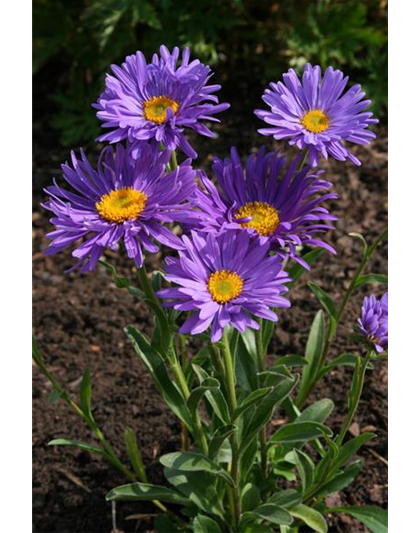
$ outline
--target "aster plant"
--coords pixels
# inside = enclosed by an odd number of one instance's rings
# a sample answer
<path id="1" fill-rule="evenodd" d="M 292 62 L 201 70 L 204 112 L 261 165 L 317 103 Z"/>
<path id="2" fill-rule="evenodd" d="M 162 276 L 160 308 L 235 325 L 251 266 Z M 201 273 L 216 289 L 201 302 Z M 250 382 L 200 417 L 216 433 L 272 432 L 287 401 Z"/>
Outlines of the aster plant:
<path id="1" fill-rule="evenodd" d="M 354 438 L 347 436 L 361 397 L 366 373 L 387 356 L 388 328 L 388 298 L 366 297 L 352 337 L 354 352 L 333 357 L 329 355 L 351 299 L 367 286 L 387 283 L 385 274 L 365 273 L 373 254 L 385 237 L 385 231 L 369 245 L 361 234 L 350 234 L 364 245 L 360 263 L 341 300 L 336 301 L 314 282 L 307 283 L 322 307 L 314 318 L 303 355 L 282 354 L 274 361 L 267 356 L 276 321 L 283 322 L 293 301 L 293 287 L 326 250 L 335 254 L 327 235 L 336 219 L 331 201 L 338 199 L 331 182 L 323 178 L 324 171 L 314 169 L 320 155 L 360 163 L 342 142 L 368 143 L 375 135 L 366 128 L 376 122 L 366 110 L 368 103 L 357 84 L 343 94 L 348 79 L 329 66 L 322 80 L 319 67 L 305 66 L 302 83 L 292 70 L 263 96 L 272 109 L 255 113 L 273 127 L 260 131 L 305 150 L 288 161 L 281 151 L 269 152 L 263 147 L 243 160 L 233 147 L 229 158 L 215 158 L 211 175 L 191 165 L 197 155 L 185 137 L 186 129 L 211 137 L 212 133 L 202 122 L 228 107 L 213 94 L 221 87 L 208 84 L 211 70 L 197 60 L 190 61 L 188 49 L 169 51 L 164 45 L 149 65 L 140 51 L 129 57 L 107 77 L 105 90 L 95 105 L 105 128 L 111 130 L 99 139 L 112 143 L 101 151 L 97 165 L 91 165 L 83 152 L 63 165 L 63 180 L 47 188 L 44 207 L 53 214 L 48 255 L 71 248 L 79 274 L 104 267 L 111 273 L 116 286 L 147 303 L 154 317 L 151 336 L 129 324 L 125 329 L 136 354 L 180 424 L 180 449 L 159 458 L 166 481 L 163 485 L 150 484 L 135 429 L 127 427 L 124 434 L 128 463 L 119 458 L 93 416 L 90 373 L 86 370 L 81 380 L 79 402 L 74 399 L 56 378 L 34 343 L 33 359 L 53 387 L 52 400 L 63 400 L 90 428 L 96 440 L 94 444 L 63 438 L 55 439 L 49 444 L 74 446 L 102 457 L 123 473 L 128 482 L 105 495 L 108 501 L 151 501 L 156 509 L 155 529 L 159 532 L 232 533 L 327 533 L 329 517 L 335 513 L 348 513 L 376 533 L 387 531 L 385 510 L 371 506 L 330 507 L 325 497 L 343 489 L 356 478 L 362 463 L 351 458 L 374 434 L 365 432 Z M 353 368 L 344 423 L 333 431 L 326 421 L 334 408 L 333 397 L 309 403 L 310 394 L 325 375 L 342 364 Z M 121 249 L 136 276 L 122 277 L 108 260 L 107 251 Z M 155 272 L 147 272 L 143 256 L 160 252 L 163 262 Z M 276 410 L 282 411 L 284 422 L 273 434 L 266 429 Z M 178 166 L 176 149 L 190 157 Z"/>

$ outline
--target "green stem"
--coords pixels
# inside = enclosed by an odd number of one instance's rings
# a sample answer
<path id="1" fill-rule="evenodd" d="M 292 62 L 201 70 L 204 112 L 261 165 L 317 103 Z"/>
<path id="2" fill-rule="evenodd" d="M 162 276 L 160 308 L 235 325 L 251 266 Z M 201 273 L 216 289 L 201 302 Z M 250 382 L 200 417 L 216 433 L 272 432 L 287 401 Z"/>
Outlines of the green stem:
<path id="1" fill-rule="evenodd" d="M 301 161 L 296 171 L 296 172 L 300 172 L 303 168 L 307 160 L 309 153 L 309 149 L 307 148 L 305 148 L 303 156 Z"/>
<path id="2" fill-rule="evenodd" d="M 175 170 L 178 166 L 176 154 L 176 152 L 172 150 L 168 166 L 170 171 L 171 171 Z"/>
<path id="3" fill-rule="evenodd" d="M 256 341 L 257 355 L 258 369 L 259 373 L 265 372 L 265 353 L 263 343 L 263 321 L 260 317 L 258 320 L 260 327 L 256 332 Z M 267 477 L 268 471 L 267 446 L 267 429 L 265 425 L 261 430 L 259 434 L 260 447 L 261 459 L 261 466 L 263 473 L 264 477 Z M 259 375 L 259 387 L 262 387 L 262 379 Z"/>
<path id="4" fill-rule="evenodd" d="M 349 401 L 349 410 L 347 416 L 339 434 L 336 440 L 337 446 L 341 446 L 347 432 L 352 422 L 358 407 L 363 389 L 365 376 L 367 367 L 371 358 L 372 352 L 369 352 L 363 360 L 360 366 L 358 364 L 355 369 L 354 380 L 355 389 L 354 393 L 350 396 Z"/>
<path id="5" fill-rule="evenodd" d="M 185 400 L 189 400 L 188 399 L 190 395 L 190 391 L 186 380 L 185 375 L 180 365 L 179 360 L 175 352 L 174 355 L 171 359 L 171 365 L 175 376 Z M 208 454 L 208 446 L 199 414 L 197 408 L 193 414 L 193 419 L 194 431 L 196 435 L 197 441 L 203 454 L 206 455 Z"/>
<path id="6" fill-rule="evenodd" d="M 235 431 L 230 437 L 230 441 L 232 452 L 231 475 L 234 482 L 233 494 L 230 498 L 230 502 L 234 505 L 231 507 L 232 517 L 232 523 L 233 531 L 238 531 L 238 526 L 241 512 L 240 501 L 240 476 L 239 449 Z M 227 336 L 226 329 L 224 329 L 221 345 L 225 369 L 226 383 L 227 390 L 229 411 L 231 419 L 233 419 L 233 414 L 237 407 L 235 384 L 235 377 L 233 360 L 230 348 L 229 340 Z"/>
<path id="7" fill-rule="evenodd" d="M 148 299 L 150 300 L 160 307 L 161 306 L 160 302 L 155 293 L 152 286 L 147 273 L 144 263 L 143 263 L 142 267 L 137 270 L 137 274 L 142 288 Z"/>
<path id="8" fill-rule="evenodd" d="M 218 347 L 210 343 L 209 342 L 208 346 L 213 366 L 219 374 L 223 375 L 225 374 L 225 370 L 222 359 L 221 360 L 220 353 Z"/>
<path id="9" fill-rule="evenodd" d="M 318 369 L 322 369 L 327 360 L 329 351 L 338 326 L 343 316 L 350 298 L 355 289 L 356 284 L 360 276 L 364 271 L 373 253 L 384 238 L 387 235 L 388 229 L 385 229 L 375 240 L 369 248 L 365 250 L 364 256 L 352 279 L 350 284 L 345 293 L 342 301 L 338 309 L 336 321 L 332 321 L 330 320 L 328 332 L 324 345 Z M 304 394 L 298 396 L 296 403 L 300 409 L 318 382 L 320 380 L 315 376 L 314 380 L 310 385 Z"/>

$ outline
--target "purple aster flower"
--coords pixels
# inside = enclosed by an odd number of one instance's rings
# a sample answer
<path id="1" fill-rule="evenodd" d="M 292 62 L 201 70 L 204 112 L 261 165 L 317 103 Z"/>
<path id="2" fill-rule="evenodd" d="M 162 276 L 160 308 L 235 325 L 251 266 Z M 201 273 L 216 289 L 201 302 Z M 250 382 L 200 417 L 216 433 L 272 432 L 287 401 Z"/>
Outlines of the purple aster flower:
<path id="1" fill-rule="evenodd" d="M 343 140 L 357 144 L 366 145 L 377 136 L 367 128 L 378 121 L 372 118 L 372 113 L 364 111 L 370 104 L 370 100 L 363 100 L 365 93 L 361 91 L 361 85 L 355 85 L 343 94 L 349 78 L 344 76 L 341 71 L 328 67 L 322 80 L 320 66 L 305 65 L 301 83 L 294 69 L 289 69 L 288 73 L 283 75 L 284 82 L 270 83 L 270 89 L 266 89 L 263 98 L 264 102 L 271 107 L 270 111 L 256 109 L 255 114 L 272 127 L 257 130 L 264 135 L 273 135 L 276 140 L 290 139 L 289 144 L 295 145 L 302 150 L 307 148 L 309 153 L 309 162 L 311 166 L 317 166 L 319 153 L 327 160 L 329 155 L 340 161 L 348 159 L 357 165 L 362 163 L 345 147 Z"/>
<path id="2" fill-rule="evenodd" d="M 318 177 L 323 171 L 319 170 L 309 174 L 310 166 L 305 166 L 301 171 L 297 170 L 303 156 L 296 157 L 288 168 L 284 157 L 277 152 L 266 154 L 264 146 L 259 152 L 248 157 L 244 170 L 236 149 L 232 148 L 231 157 L 224 160 L 215 157 L 213 169 L 222 190 L 220 195 L 215 186 L 203 172 L 199 173 L 206 192 L 197 189 L 197 204 L 207 216 L 201 223 L 202 229 L 217 229 L 224 225 L 230 228 L 241 228 L 268 241 L 271 249 L 284 258 L 289 254 L 306 268 L 310 268 L 296 253 L 296 246 L 311 245 L 322 247 L 334 253 L 336 252 L 330 245 L 316 238 L 315 234 L 322 233 L 335 228 L 324 222 L 337 220 L 322 204 L 325 200 L 338 198 L 335 193 L 325 192 L 331 187 L 331 183 Z"/>
<path id="3" fill-rule="evenodd" d="M 269 243 L 253 239 L 245 232 L 236 230 L 228 230 L 217 233 L 191 232 L 191 238 L 182 236 L 185 250 L 179 252 L 179 258 L 167 257 L 165 278 L 179 286 L 158 291 L 157 295 L 161 298 L 171 300 L 165 306 L 192 313 L 180 329 L 180 333 L 198 334 L 203 332 L 211 325 L 211 338 L 213 343 L 220 340 L 224 328 L 229 324 L 242 333 L 248 327 L 259 330 L 259 323 L 253 319 L 252 315 L 276 322 L 278 317 L 270 308 L 290 307 L 290 302 L 282 296 L 287 290 L 284 283 L 290 281 L 276 257 L 268 255 Z"/>
<path id="4" fill-rule="evenodd" d="M 151 239 L 176 249 L 183 248 L 182 241 L 161 223 L 176 221 L 188 221 L 194 214 L 187 200 L 193 195 L 196 187 L 194 179 L 195 174 L 188 160 L 169 174 L 165 174 L 170 152 L 160 152 L 145 144 L 134 163 L 122 145 L 117 145 L 115 153 L 112 147 L 105 148 L 100 155 L 97 171 L 93 169 L 82 150 L 80 161 L 71 153 L 72 166 L 66 163 L 62 166 L 64 178 L 76 192 L 72 192 L 55 184 L 46 189 L 49 199 L 44 206 L 56 215 L 50 221 L 57 228 L 46 236 L 52 240 L 45 254 L 56 254 L 72 244 L 76 246 L 72 255 L 79 260 L 72 269 L 79 267 L 81 272 L 93 270 L 106 247 L 114 249 L 122 238 L 129 258 L 133 258 L 137 266 L 141 267 L 143 260 L 142 248 L 151 253 L 157 252 L 159 248 Z"/>
<path id="5" fill-rule="evenodd" d="M 361 316 L 358 320 L 359 329 L 363 335 L 369 342 L 373 344 L 378 353 L 382 353 L 387 348 L 388 342 L 388 293 L 385 293 L 380 300 L 377 300 L 373 294 L 365 298 L 363 303 Z"/>
<path id="6" fill-rule="evenodd" d="M 209 137 L 215 136 L 208 127 L 202 124 L 201 120 L 220 122 L 214 115 L 229 108 L 227 103 L 218 104 L 218 98 L 213 94 L 220 89 L 220 85 L 206 85 L 212 75 L 210 68 L 197 60 L 189 62 L 190 54 L 188 47 L 183 49 L 181 62 L 177 69 L 179 50 L 176 46 L 171 53 L 165 46 L 160 46 L 160 59 L 155 53 L 151 64 L 147 64 L 144 55 L 139 51 L 134 55 L 128 57 L 121 67 L 115 65 L 111 66 L 114 76 L 107 74 L 105 91 L 99 96 L 98 103 L 93 105 L 98 110 L 97 117 L 104 122 L 103 127 L 113 130 L 99 137 L 100 141 L 118 142 L 127 139 L 131 144 L 131 154 L 136 158 L 140 143 L 153 139 L 158 143 L 162 142 L 165 147 L 172 151 L 179 147 L 188 157 L 196 158 L 197 154 L 185 137 L 184 129 L 189 128 L 202 135 Z"/>

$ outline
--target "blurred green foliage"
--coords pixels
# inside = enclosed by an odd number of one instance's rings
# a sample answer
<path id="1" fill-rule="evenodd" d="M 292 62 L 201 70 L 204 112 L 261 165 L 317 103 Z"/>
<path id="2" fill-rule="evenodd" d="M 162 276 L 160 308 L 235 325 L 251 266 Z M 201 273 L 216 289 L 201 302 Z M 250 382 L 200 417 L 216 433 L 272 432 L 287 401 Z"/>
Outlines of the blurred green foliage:
<path id="1" fill-rule="evenodd" d="M 387 0 L 354 1 L 304 0 L 153 0 L 33 0 L 33 59 L 35 98 L 35 120 L 43 120 L 58 130 L 62 145 L 77 145 L 93 139 L 99 132 L 99 124 L 91 107 L 104 86 L 104 77 L 111 63 L 121 63 L 125 56 L 141 49 L 149 59 L 163 42 L 167 47 L 189 45 L 194 55 L 217 69 L 217 80 L 223 83 L 223 98 L 233 103 L 236 99 L 250 108 L 260 104 L 261 91 L 269 81 L 277 80 L 289 66 L 301 70 L 306 61 L 319 64 L 324 68 L 330 64 L 345 71 L 353 81 L 361 83 L 372 100 L 374 112 L 383 117 L 387 106 Z"/>

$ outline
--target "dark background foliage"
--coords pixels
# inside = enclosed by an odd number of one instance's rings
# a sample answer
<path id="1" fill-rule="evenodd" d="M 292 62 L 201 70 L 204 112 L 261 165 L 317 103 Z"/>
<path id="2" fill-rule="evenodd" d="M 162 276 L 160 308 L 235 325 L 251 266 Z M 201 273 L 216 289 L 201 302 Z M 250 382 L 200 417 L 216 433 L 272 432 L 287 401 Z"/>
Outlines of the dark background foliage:
<path id="1" fill-rule="evenodd" d="M 103 88 L 105 75 L 111 63 L 121 63 L 127 55 L 141 49 L 149 59 L 163 42 L 169 47 L 187 45 L 192 49 L 193 55 L 210 64 L 216 72 L 215 79 L 223 84 L 222 100 L 232 102 L 231 113 L 241 113 L 253 122 L 252 110 L 261 105 L 261 94 L 269 81 L 278 80 L 287 68 L 293 67 L 300 71 L 306 62 L 318 63 L 324 68 L 330 64 L 345 71 L 351 78 L 362 84 L 373 104 L 373 111 L 384 121 L 387 103 L 387 0 L 285 0 L 281 1 L 253 0 L 34 0 L 33 12 L 34 56 L 34 120 L 43 136 L 60 142 L 63 147 L 92 143 L 100 130 L 92 105 Z"/>

